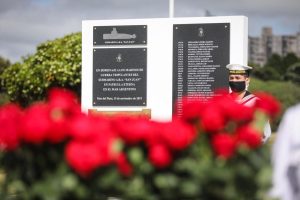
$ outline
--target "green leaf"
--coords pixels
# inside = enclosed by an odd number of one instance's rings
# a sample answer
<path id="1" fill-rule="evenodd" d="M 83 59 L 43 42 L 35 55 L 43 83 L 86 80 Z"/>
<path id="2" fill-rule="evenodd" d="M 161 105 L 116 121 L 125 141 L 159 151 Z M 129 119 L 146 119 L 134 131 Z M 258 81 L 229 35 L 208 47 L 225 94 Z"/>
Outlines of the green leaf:
<path id="1" fill-rule="evenodd" d="M 142 151 L 141 148 L 135 147 L 137 148 L 130 148 L 128 152 L 128 157 L 130 161 L 133 165 L 138 165 L 142 164 L 143 160 L 144 160 L 144 156 Z"/>
<path id="2" fill-rule="evenodd" d="M 264 129 L 265 126 L 268 121 L 268 116 L 263 112 L 259 110 L 257 110 L 254 115 L 254 119 L 252 123 L 251 124 L 253 127 L 254 128 L 263 133 Z"/>

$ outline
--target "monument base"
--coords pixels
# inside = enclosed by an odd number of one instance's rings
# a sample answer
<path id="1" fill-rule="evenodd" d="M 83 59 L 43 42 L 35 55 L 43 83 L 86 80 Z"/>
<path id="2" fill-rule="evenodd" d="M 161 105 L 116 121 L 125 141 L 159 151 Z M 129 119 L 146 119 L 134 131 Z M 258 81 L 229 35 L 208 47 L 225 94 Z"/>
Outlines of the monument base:
<path id="1" fill-rule="evenodd" d="M 150 119 L 151 119 L 151 109 L 143 109 L 140 111 L 100 111 L 96 109 L 89 109 L 88 112 L 90 114 L 99 114 L 112 116 L 115 115 L 123 115 L 121 114 L 136 116 L 145 116 Z"/>

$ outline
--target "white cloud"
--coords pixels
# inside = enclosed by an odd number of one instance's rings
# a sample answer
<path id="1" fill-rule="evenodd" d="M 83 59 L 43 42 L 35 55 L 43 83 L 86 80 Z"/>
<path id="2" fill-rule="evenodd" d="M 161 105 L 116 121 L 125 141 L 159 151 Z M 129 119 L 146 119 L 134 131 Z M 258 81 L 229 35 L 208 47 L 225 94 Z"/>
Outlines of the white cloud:
<path id="1" fill-rule="evenodd" d="M 293 34 L 298 31 L 300 31 L 300 11 L 300 0 L 284 0 L 286 1 L 278 0 L 213 0 L 209 1 L 205 0 L 176 0 L 177 5 L 176 12 L 178 17 L 187 16 L 194 16 L 202 12 L 200 10 L 208 10 L 214 15 L 222 16 L 235 15 L 243 15 L 248 17 L 249 23 L 249 35 L 256 35 L 260 34 L 261 28 L 264 26 L 269 26 L 273 27 L 275 34 Z"/>
<path id="2" fill-rule="evenodd" d="M 168 0 L 63 0 L 1 0 L 0 7 L 0 56 L 3 56 L 13 61 L 17 61 L 21 57 L 34 52 L 36 45 L 46 40 L 50 40 L 74 32 L 81 31 L 81 21 L 89 19 L 97 19 L 146 18 L 168 17 Z M 299 30 L 300 9 L 300 0 L 263 0 L 209 0 L 175 0 L 175 17 L 198 16 L 203 16 L 205 11 L 208 10 L 215 15 L 244 15 L 249 17 L 249 31 L 250 35 L 259 34 L 262 26 L 272 26 L 275 34 L 287 34 L 294 33 Z"/>

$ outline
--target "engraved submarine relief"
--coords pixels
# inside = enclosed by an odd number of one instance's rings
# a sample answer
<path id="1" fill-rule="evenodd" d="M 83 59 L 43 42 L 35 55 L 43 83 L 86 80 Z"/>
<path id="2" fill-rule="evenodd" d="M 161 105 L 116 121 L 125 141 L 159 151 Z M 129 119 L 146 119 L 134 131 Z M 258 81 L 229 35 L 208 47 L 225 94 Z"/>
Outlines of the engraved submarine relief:
<path id="1" fill-rule="evenodd" d="M 112 33 L 104 34 L 103 33 L 103 38 L 104 40 L 115 39 L 135 39 L 136 37 L 136 35 L 134 34 L 118 33 L 117 29 L 114 27 L 112 31 L 110 32 Z"/>

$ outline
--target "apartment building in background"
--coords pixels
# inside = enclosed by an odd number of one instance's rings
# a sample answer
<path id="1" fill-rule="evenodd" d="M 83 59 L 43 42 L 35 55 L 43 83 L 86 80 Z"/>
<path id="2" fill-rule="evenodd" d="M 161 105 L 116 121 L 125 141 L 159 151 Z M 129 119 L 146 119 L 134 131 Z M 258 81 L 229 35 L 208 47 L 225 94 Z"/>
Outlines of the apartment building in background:
<path id="1" fill-rule="evenodd" d="M 298 57 L 300 57 L 300 32 L 294 35 L 274 35 L 271 27 L 264 27 L 262 30 L 261 36 L 257 37 L 253 37 L 249 36 L 248 53 L 248 59 L 249 63 L 258 64 L 258 65 L 263 66 L 272 55 L 273 54 L 277 54 L 281 56 L 285 56 L 289 53 L 293 53 Z"/>

